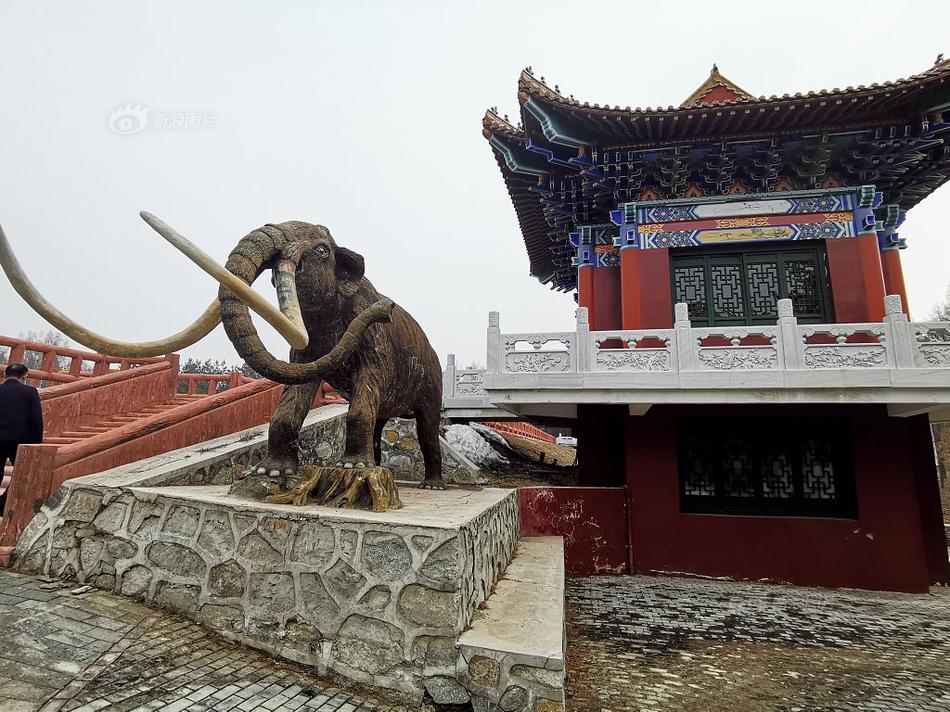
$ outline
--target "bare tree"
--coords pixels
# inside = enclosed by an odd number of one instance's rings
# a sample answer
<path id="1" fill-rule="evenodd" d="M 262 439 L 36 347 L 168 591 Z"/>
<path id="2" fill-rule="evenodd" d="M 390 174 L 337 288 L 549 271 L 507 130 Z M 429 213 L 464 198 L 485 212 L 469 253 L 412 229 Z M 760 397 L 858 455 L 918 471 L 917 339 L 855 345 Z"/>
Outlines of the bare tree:
<path id="1" fill-rule="evenodd" d="M 52 330 L 36 331 L 32 330 L 18 334 L 19 339 L 55 346 L 70 347 L 70 341 L 60 332 Z M 43 352 L 26 349 L 23 363 L 30 369 L 40 369 L 43 358 Z M 69 357 L 56 357 L 55 369 L 64 370 L 68 369 L 70 361 Z"/>
<path id="2" fill-rule="evenodd" d="M 948 288 L 943 300 L 937 303 L 930 311 L 929 318 L 934 321 L 950 321 L 950 288 Z"/>

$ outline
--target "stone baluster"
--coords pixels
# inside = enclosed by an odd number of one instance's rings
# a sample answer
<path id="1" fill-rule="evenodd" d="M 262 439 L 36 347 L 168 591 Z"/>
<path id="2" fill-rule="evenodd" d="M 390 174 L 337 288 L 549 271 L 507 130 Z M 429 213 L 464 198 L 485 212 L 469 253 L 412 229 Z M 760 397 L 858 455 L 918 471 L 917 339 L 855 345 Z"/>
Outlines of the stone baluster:
<path id="1" fill-rule="evenodd" d="M 454 354 L 447 354 L 446 367 L 443 373 L 443 399 L 452 398 L 456 397 L 456 360 Z"/>
<path id="2" fill-rule="evenodd" d="M 674 305 L 674 336 L 671 350 L 675 355 L 678 371 L 696 371 L 696 360 L 694 356 L 695 346 L 693 342 L 691 322 L 690 322 L 687 303 L 679 302 Z"/>
<path id="3" fill-rule="evenodd" d="M 884 322 L 887 326 L 885 344 L 888 355 L 889 365 L 893 368 L 915 368 L 915 339 L 912 326 L 903 308 L 901 295 L 895 294 L 884 296 Z"/>
<path id="4" fill-rule="evenodd" d="M 804 344 L 799 335 L 797 317 L 795 317 L 793 303 L 791 299 L 786 298 L 777 300 L 777 308 L 778 316 L 777 325 L 779 329 L 777 349 L 781 356 L 785 369 L 794 370 L 800 370 L 804 368 Z"/>
<path id="5" fill-rule="evenodd" d="M 489 321 L 487 337 L 486 373 L 499 373 L 504 362 L 504 358 L 501 352 L 502 345 L 500 329 L 500 313 L 492 310 L 489 314 Z"/>
<path id="6" fill-rule="evenodd" d="M 591 357 L 590 359 L 591 344 L 589 322 L 589 312 L 587 307 L 580 307 L 575 311 L 576 321 L 576 342 L 574 351 L 575 363 L 575 370 L 578 372 L 587 372 L 591 370 Z"/>

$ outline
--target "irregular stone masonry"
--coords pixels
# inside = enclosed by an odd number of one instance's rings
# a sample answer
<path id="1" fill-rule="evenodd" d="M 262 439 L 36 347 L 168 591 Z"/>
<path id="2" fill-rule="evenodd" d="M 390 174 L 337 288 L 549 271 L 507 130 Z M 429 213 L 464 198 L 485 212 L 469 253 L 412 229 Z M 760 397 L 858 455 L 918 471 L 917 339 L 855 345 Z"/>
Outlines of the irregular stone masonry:
<path id="1" fill-rule="evenodd" d="M 424 464 L 416 433 L 416 420 L 396 418 L 388 421 L 383 431 L 381 441 L 381 463 L 392 470 L 396 479 L 415 481 L 422 480 L 424 475 Z M 487 479 L 481 469 L 449 444 L 444 437 L 440 437 L 442 451 L 443 477 L 446 481 L 465 484 L 486 484 Z"/>
<path id="2" fill-rule="evenodd" d="M 0 568 L 0 711 L 5 712 L 93 712 L 203 711 L 226 712 L 407 712 L 419 709 L 355 689 L 340 689 L 341 681 L 314 676 L 313 671 L 224 640 L 202 627 L 172 614 L 150 609 L 132 600 L 93 589 L 77 595 L 70 593 L 76 585 L 21 575 Z"/>
<path id="3" fill-rule="evenodd" d="M 568 710 L 609 710 L 613 712 L 701 710 L 708 712 L 757 712 L 765 710 L 788 712 L 944 712 L 950 708 L 950 588 L 934 588 L 930 595 L 802 588 L 790 586 L 638 576 L 568 579 Z"/>
<path id="4" fill-rule="evenodd" d="M 407 511 L 416 497 L 438 497 L 440 502 L 473 500 L 470 519 L 440 526 L 437 513 L 425 524 L 397 523 L 400 514 L 377 514 L 240 502 L 224 495 L 225 487 L 121 488 L 104 487 L 105 475 L 68 481 L 22 533 L 18 547 L 17 569 L 72 579 L 154 604 L 201 622 L 224 635 L 289 659 L 314 666 L 320 674 L 331 670 L 365 684 L 397 690 L 419 700 L 425 681 L 433 679 L 459 697 L 464 692 L 455 679 L 457 635 L 467 626 L 476 607 L 485 600 L 510 559 L 520 532 L 517 503 L 514 491 L 484 490 L 480 493 L 452 490 L 435 494 L 414 489 L 406 493 Z"/>

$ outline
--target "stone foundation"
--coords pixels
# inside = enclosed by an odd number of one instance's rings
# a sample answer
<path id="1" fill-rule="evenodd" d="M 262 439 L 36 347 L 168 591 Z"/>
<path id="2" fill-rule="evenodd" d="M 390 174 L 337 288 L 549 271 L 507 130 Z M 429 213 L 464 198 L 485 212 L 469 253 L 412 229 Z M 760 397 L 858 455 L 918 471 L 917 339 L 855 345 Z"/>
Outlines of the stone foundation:
<path id="1" fill-rule="evenodd" d="M 89 584 L 177 612 L 235 640 L 300 663 L 369 685 L 396 691 L 416 703 L 426 695 L 439 703 L 495 703 L 516 683 L 520 668 L 511 669 L 506 645 L 498 645 L 501 665 L 497 691 L 489 689 L 469 648 L 459 642 L 501 580 L 518 542 L 520 525 L 516 490 L 456 488 L 440 491 L 420 490 L 407 482 L 399 488 L 404 508 L 383 513 L 312 506 L 299 507 L 251 502 L 226 494 L 234 475 L 266 454 L 266 428 L 257 428 L 65 483 L 44 505 L 19 538 L 14 566 L 20 571 L 55 576 Z M 302 461 L 324 464 L 342 452 L 345 407 L 330 406 L 311 412 L 301 432 Z M 517 709 L 510 693 L 503 709 L 532 710 L 553 700 L 528 685 L 525 705 Z M 509 632 L 517 639 L 520 635 L 517 625 Z M 546 674 L 542 664 L 534 674 Z"/>
<path id="2" fill-rule="evenodd" d="M 378 514 L 312 506 L 256 505 L 229 497 L 226 486 L 114 488 L 92 481 L 95 476 L 69 482 L 47 503 L 20 538 L 16 562 L 17 570 L 73 579 L 175 611 L 242 643 L 374 686 L 397 690 L 419 700 L 426 685 L 455 687 L 456 641 L 507 565 L 518 538 L 518 509 L 514 491 L 499 490 L 435 492 L 404 488 L 404 509 Z"/>

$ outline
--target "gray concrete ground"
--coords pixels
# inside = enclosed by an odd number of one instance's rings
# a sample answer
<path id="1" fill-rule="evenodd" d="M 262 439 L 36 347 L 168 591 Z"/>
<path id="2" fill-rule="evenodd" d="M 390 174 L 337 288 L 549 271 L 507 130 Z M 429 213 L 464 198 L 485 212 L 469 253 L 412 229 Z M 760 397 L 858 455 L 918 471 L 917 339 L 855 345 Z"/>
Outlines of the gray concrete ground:
<path id="1" fill-rule="evenodd" d="M 921 596 L 669 578 L 595 577 L 568 581 L 568 710 L 579 712 L 678 711 L 884 712 L 950 710 L 950 590 L 942 588 Z M 298 666 L 277 662 L 256 651 L 221 640 L 199 626 L 124 598 L 94 590 L 74 596 L 76 586 L 0 571 L 0 712 L 118 710 L 235 710 L 239 712 L 286 710 L 348 712 L 404 709 L 356 690 L 342 690 Z"/>
<path id="2" fill-rule="evenodd" d="M 739 711 L 828 712 L 832 711 L 945 712 L 950 709 L 950 589 L 936 588 L 927 596 L 671 578 L 631 577 L 595 577 L 568 581 L 568 710 L 578 712 L 675 711 Z"/>
<path id="3" fill-rule="evenodd" d="M 294 665 L 277 662 L 260 652 L 222 640 L 200 626 L 121 597 L 94 590 L 78 595 L 70 593 L 78 587 L 0 570 L 0 712 L 64 711 L 83 712 L 103 709 L 118 712 L 156 710 L 172 712 L 201 710 L 335 712 L 397 711 L 405 708 L 352 691 L 342 690 Z"/>

